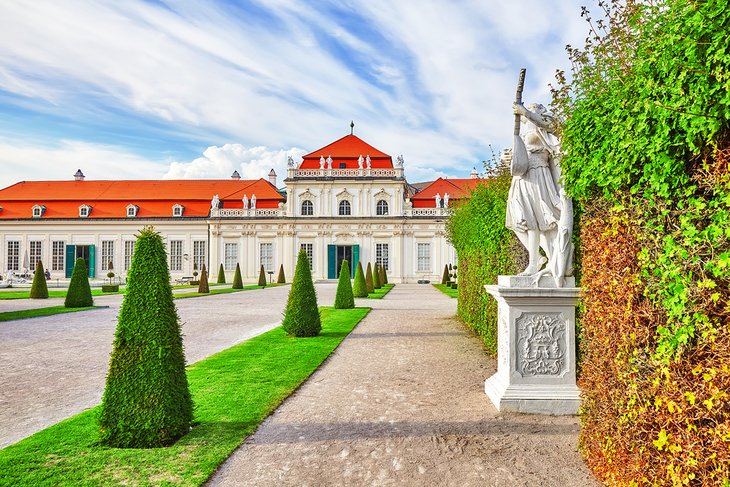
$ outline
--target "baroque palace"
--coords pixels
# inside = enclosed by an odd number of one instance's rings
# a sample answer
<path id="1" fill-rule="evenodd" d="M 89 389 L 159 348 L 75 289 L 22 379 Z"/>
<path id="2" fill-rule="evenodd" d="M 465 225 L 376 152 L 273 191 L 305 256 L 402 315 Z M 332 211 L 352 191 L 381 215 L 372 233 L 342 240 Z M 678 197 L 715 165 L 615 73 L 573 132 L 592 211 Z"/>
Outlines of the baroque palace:
<path id="1" fill-rule="evenodd" d="M 281 264 L 291 280 L 299 250 L 306 250 L 315 279 L 336 279 L 342 259 L 350 261 L 353 274 L 358 262 L 377 262 L 386 267 L 390 282 L 414 282 L 421 279 L 440 280 L 444 265 L 456 262 L 456 253 L 444 234 L 450 206 L 465 198 L 480 180 L 475 169 L 469 179 L 444 179 L 412 185 L 404 179 L 402 156 L 395 159 L 351 134 L 294 161 L 290 157 L 283 189 L 277 189 L 277 176 L 272 168 L 268 180 L 242 180 L 236 171 L 228 180 L 86 180 L 80 169 L 69 181 L 24 181 L 0 190 L 0 275 L 32 273 L 40 260 L 53 279 L 69 279 L 75 258 L 85 258 L 91 278 L 105 278 L 111 264 L 117 276 L 125 277 L 131 262 L 136 232 L 150 224 L 166 239 L 171 276 L 176 280 L 188 276 L 205 264 L 213 281 L 222 262 L 225 271 L 233 271 L 239 262 L 244 279 L 255 280 L 261 267 L 275 275 Z"/>

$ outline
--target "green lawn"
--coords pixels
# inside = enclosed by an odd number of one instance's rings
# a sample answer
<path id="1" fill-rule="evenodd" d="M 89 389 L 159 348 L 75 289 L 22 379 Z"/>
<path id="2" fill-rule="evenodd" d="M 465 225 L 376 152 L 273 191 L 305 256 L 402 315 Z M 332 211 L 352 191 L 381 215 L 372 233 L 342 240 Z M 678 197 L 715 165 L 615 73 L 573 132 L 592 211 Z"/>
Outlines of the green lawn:
<path id="1" fill-rule="evenodd" d="M 381 299 L 396 285 L 392 284 L 385 284 L 384 286 L 379 289 L 375 289 L 375 293 L 370 293 L 368 296 L 369 299 Z"/>
<path id="2" fill-rule="evenodd" d="M 28 299 L 30 296 L 30 288 L 14 291 L 0 291 L 0 299 Z M 67 289 L 59 290 L 55 290 L 49 289 L 49 298 L 65 298 L 67 293 Z M 124 293 L 124 288 L 117 292 L 102 292 L 101 289 L 92 289 L 92 295 L 96 296 L 101 295 L 105 295 L 120 294 Z"/>
<path id="3" fill-rule="evenodd" d="M 438 289 L 445 294 L 453 298 L 458 298 L 458 287 L 457 289 L 453 289 L 443 284 L 433 284 L 434 287 Z"/>
<path id="4" fill-rule="evenodd" d="M 67 308 L 61 305 L 62 306 L 56 306 L 24 310 L 4 312 L 0 312 L 0 322 L 14 320 L 38 317 L 47 316 L 66 313 L 80 311 L 97 308 L 102 308 L 102 306 L 98 306 L 75 308 Z"/>
<path id="5" fill-rule="evenodd" d="M 235 292 L 258 289 L 263 289 L 264 287 L 256 285 L 249 285 L 244 287 L 241 289 L 233 289 L 229 287 L 228 288 L 214 289 L 211 288 L 209 293 L 198 293 L 197 291 L 186 293 L 179 293 L 172 295 L 175 299 L 195 297 L 205 296 L 209 295 Z M 269 284 L 265 287 L 274 287 L 284 285 L 284 284 L 275 284 Z M 197 285 L 195 288 L 197 289 Z"/>
<path id="6" fill-rule="evenodd" d="M 98 485 L 201 485 L 247 436 L 326 359 L 343 339 L 368 312 L 369 308 L 339 310 L 321 307 L 323 330 L 318 338 L 289 338 L 280 327 L 228 349 L 188 367 L 188 378 L 195 406 L 195 424 L 193 430 L 171 447 L 155 449 L 119 449 L 97 446 L 98 431 L 97 418 L 100 410 L 98 406 L 59 423 L 0 451 L 0 485 L 65 485 L 69 486 Z"/>

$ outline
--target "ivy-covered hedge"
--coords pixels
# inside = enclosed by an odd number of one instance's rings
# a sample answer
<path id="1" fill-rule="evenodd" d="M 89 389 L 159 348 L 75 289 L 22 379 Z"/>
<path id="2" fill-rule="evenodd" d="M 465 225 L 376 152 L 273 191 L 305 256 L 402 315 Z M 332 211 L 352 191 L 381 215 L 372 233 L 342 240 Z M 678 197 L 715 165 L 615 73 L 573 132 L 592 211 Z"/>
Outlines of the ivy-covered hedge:
<path id="1" fill-rule="evenodd" d="M 661 0 L 646 2 L 605 2 L 610 13 L 607 25 L 591 19 L 591 43 L 585 51 L 569 50 L 575 67 L 571 82 L 556 89 L 554 107 L 564 117 L 562 166 L 567 188 L 581 210 L 582 285 L 585 291 L 582 325 L 580 385 L 584 395 L 580 446 L 590 468 L 608 485 L 722 485 L 730 480 L 730 170 L 730 42 L 730 11 L 725 0 Z"/>
<path id="2" fill-rule="evenodd" d="M 490 174 L 487 183 L 478 185 L 465 203 L 455 207 L 447 225 L 449 237 L 458 254 L 458 298 L 457 313 L 473 330 L 483 338 L 486 351 L 491 354 L 497 354 L 497 303 L 484 289 L 484 284 L 496 284 L 498 275 L 514 274 L 523 270 L 526 265 L 526 252 L 521 246 L 512 232 L 505 227 L 506 200 L 511 178 L 508 168 L 498 165 Z M 449 272 L 445 268 L 445 276 Z"/>

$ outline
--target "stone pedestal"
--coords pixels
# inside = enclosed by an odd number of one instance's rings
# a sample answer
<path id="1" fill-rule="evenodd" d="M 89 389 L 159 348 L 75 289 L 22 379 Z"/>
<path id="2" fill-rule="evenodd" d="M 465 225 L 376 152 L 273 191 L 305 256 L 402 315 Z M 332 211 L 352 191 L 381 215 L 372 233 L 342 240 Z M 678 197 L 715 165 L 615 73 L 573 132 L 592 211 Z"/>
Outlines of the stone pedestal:
<path id="1" fill-rule="evenodd" d="M 557 288 L 552 277 L 542 276 L 536 286 L 532 277 L 524 276 L 499 276 L 497 285 L 488 285 L 484 288 L 498 301 L 498 372 L 485 381 L 485 392 L 498 410 L 535 414 L 568 415 L 576 414 L 579 406 L 579 390 L 576 383 L 575 307 L 579 301 L 581 290 L 577 288 L 573 277 L 567 278 L 564 288 Z"/>

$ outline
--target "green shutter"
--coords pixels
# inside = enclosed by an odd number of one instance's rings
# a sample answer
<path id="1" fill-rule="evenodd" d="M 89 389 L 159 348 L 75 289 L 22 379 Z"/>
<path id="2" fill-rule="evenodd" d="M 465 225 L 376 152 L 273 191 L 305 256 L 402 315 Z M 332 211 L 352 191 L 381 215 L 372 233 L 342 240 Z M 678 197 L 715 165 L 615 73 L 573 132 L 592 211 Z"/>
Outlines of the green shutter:
<path id="1" fill-rule="evenodd" d="M 328 243 L 328 279 L 336 279 L 336 246 Z"/>
<path id="2" fill-rule="evenodd" d="M 350 269 L 351 271 L 352 276 L 350 277 L 354 278 L 355 273 L 357 266 L 359 262 L 359 246 L 360 245 L 356 244 L 353 247 L 353 262 Z"/>
<path id="3" fill-rule="evenodd" d="M 75 262 L 75 249 L 76 251 L 75 245 L 66 245 L 65 266 L 65 277 L 70 278 L 72 274 L 73 269 Z"/>
<path id="4" fill-rule="evenodd" d="M 89 278 L 94 278 L 95 276 L 95 246 L 93 245 L 89 245 L 89 267 L 88 272 Z"/>

